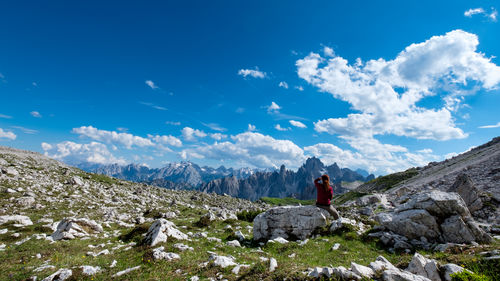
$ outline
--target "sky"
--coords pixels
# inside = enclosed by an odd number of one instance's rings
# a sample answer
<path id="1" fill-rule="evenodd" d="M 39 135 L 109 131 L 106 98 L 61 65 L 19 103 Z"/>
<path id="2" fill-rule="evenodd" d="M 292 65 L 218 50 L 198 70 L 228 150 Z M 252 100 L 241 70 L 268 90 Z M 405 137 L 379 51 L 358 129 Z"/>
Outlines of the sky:
<path id="1" fill-rule="evenodd" d="M 354 169 L 360 168 L 381 175 L 445 159 L 484 143 L 500 135 L 500 27 L 498 1 L 28 1 L 18 0 L 0 2 L 0 145 L 36 151 L 68 163 L 122 164 L 135 163 L 158 167 L 172 162 L 187 161 L 210 166 L 269 168 L 283 164 L 292 169 L 301 166 L 308 157 L 316 156 L 324 162 Z"/>

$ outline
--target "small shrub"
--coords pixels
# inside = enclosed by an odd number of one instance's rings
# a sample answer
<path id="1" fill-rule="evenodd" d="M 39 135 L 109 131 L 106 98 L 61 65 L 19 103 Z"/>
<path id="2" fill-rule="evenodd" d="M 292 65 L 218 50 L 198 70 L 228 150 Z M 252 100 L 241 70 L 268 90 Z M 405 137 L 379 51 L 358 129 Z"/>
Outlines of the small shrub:
<path id="1" fill-rule="evenodd" d="M 249 222 L 253 222 L 254 218 L 259 214 L 263 212 L 262 211 L 256 210 L 252 210 L 248 211 L 244 211 L 237 213 L 237 218 L 240 220 Z"/>
<path id="2" fill-rule="evenodd" d="M 131 241 L 139 243 L 142 241 L 142 234 L 146 233 L 149 229 L 149 225 L 142 224 L 135 227 L 130 231 L 126 233 L 121 235 L 118 237 L 121 241 L 126 242 L 131 242 Z"/>
<path id="3" fill-rule="evenodd" d="M 490 281 L 492 280 L 488 277 L 484 275 L 480 274 L 472 273 L 468 271 L 462 271 L 462 272 L 451 274 L 452 281 Z"/>
<path id="4" fill-rule="evenodd" d="M 344 239 L 349 240 L 354 240 L 359 239 L 359 235 L 358 237 L 357 233 L 353 232 L 348 232 L 343 234 L 344 238 Z"/>

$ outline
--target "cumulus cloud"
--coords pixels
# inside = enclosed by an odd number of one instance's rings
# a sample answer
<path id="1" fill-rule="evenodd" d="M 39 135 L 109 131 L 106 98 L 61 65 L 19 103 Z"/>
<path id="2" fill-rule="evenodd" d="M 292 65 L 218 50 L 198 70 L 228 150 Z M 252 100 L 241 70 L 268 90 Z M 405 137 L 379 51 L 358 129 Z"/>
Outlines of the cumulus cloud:
<path id="1" fill-rule="evenodd" d="M 301 86 L 295 86 L 294 88 L 299 91 L 304 91 L 304 88 Z"/>
<path id="2" fill-rule="evenodd" d="M 154 143 L 149 139 L 138 136 L 133 135 L 129 133 L 120 133 L 113 131 L 101 130 L 96 128 L 92 126 L 84 126 L 77 128 L 73 128 L 72 132 L 80 135 L 81 136 L 85 136 L 94 140 L 110 143 L 120 144 L 131 150 L 132 146 L 142 147 L 154 146 Z"/>
<path id="3" fill-rule="evenodd" d="M 256 126 L 251 124 L 248 124 L 248 129 L 246 130 L 251 131 L 255 131 L 256 130 Z"/>
<path id="4" fill-rule="evenodd" d="M 195 141 L 197 137 L 198 137 L 202 138 L 207 136 L 208 135 L 204 132 L 200 130 L 191 128 L 189 127 L 184 127 L 181 132 L 184 139 L 188 141 Z"/>
<path id="5" fill-rule="evenodd" d="M 37 111 L 33 111 L 29 113 L 31 114 L 31 115 L 36 118 L 42 118 L 42 115 Z"/>
<path id="6" fill-rule="evenodd" d="M 270 104 L 267 108 L 267 112 L 271 114 L 271 113 L 275 113 L 280 112 L 278 111 L 282 108 L 280 106 L 273 101 L 272 100 L 271 106 Z"/>
<path id="7" fill-rule="evenodd" d="M 303 123 L 299 121 L 291 120 L 289 120 L 289 123 L 293 126 L 300 128 L 307 128 L 307 126 Z"/>
<path id="8" fill-rule="evenodd" d="M 278 86 L 283 88 L 287 89 L 289 88 L 288 83 L 284 81 L 280 81 Z"/>
<path id="9" fill-rule="evenodd" d="M 93 142 L 86 144 L 81 144 L 69 141 L 66 141 L 53 145 L 43 142 L 41 145 L 45 155 L 52 158 L 71 164 L 78 164 L 82 162 L 86 162 L 100 164 L 111 164 L 116 163 L 122 165 L 128 164 L 125 159 L 115 157 L 108 149 L 106 145 L 98 142 Z"/>
<path id="10" fill-rule="evenodd" d="M 382 58 L 365 62 L 359 60 L 353 65 L 339 55 L 326 60 L 318 54 L 312 53 L 296 62 L 299 77 L 321 90 L 351 104 L 352 108 L 361 113 L 352 113 L 343 118 L 331 118 L 315 122 L 315 131 L 354 137 L 371 137 L 375 135 L 390 134 L 421 139 L 443 140 L 464 138 L 468 135 L 457 127 L 450 111 L 447 107 L 437 108 L 425 108 L 417 105 L 423 98 L 436 95 L 438 91 L 446 88 L 461 87 L 473 81 L 479 86 L 487 90 L 497 89 L 500 79 L 500 68 L 484 55 L 476 50 L 479 43 L 476 35 L 460 30 L 455 30 L 441 36 L 435 36 L 422 43 L 412 44 L 399 53 L 395 59 L 387 61 Z M 447 97 L 457 95 L 453 90 Z"/>
<path id="11" fill-rule="evenodd" d="M 336 54 L 334 54 L 334 50 L 332 48 L 325 46 L 324 46 L 323 50 L 324 56 L 328 57 L 332 57 Z"/>
<path id="12" fill-rule="evenodd" d="M 291 167 L 297 167 L 305 161 L 303 150 L 292 142 L 288 140 L 279 140 L 269 136 L 254 132 L 245 132 L 231 137 L 231 141 L 217 142 L 211 145 L 201 146 L 184 150 L 180 153 L 181 157 L 188 158 L 199 158 L 212 159 L 222 161 L 234 161 L 244 165 L 264 168 L 271 167 L 278 167 L 282 164 Z"/>
<path id="13" fill-rule="evenodd" d="M 341 167 L 358 168 L 362 168 L 377 174 L 384 174 L 391 173 L 413 167 L 426 165 L 428 162 L 438 160 L 438 156 L 434 155 L 428 150 L 413 153 L 409 152 L 406 148 L 398 145 L 384 144 L 373 138 L 357 138 L 348 137 L 344 139 L 355 150 L 344 149 L 329 143 L 321 143 L 303 148 L 309 155 L 316 156 L 327 164 L 338 163 Z"/>
<path id="14" fill-rule="evenodd" d="M 176 137 L 169 135 L 152 135 L 148 134 L 148 138 L 155 142 L 155 143 L 164 145 L 168 145 L 176 147 L 181 147 L 182 145 L 182 141 Z"/>
<path id="15" fill-rule="evenodd" d="M 220 133 L 212 133 L 208 135 L 213 139 L 218 140 L 219 140 L 219 141 L 228 137 L 227 135 Z"/>
<path id="16" fill-rule="evenodd" d="M 238 75 L 243 76 L 245 79 L 248 76 L 255 78 L 259 78 L 261 79 L 265 78 L 267 74 L 265 72 L 259 71 L 257 67 L 254 70 L 250 69 L 241 69 L 238 71 Z"/>
<path id="17" fill-rule="evenodd" d="M 159 88 L 154 82 L 150 80 L 146 80 L 145 83 L 148 86 L 152 89 L 155 90 L 155 89 L 159 89 Z"/>
<path id="18" fill-rule="evenodd" d="M 485 129 L 490 128 L 499 128 L 500 126 L 500 122 L 496 123 L 498 124 L 492 125 L 488 125 L 480 126 L 479 128 Z"/>
<path id="19" fill-rule="evenodd" d="M 279 124 L 277 124 L 273 127 L 277 130 L 280 131 L 287 131 L 291 129 L 287 127 L 287 128 L 280 127 L 282 126 Z"/>
<path id="20" fill-rule="evenodd" d="M 11 140 L 15 140 L 17 136 L 13 132 L 2 130 L 4 129 L 0 128 L 0 139 L 5 138 Z"/>

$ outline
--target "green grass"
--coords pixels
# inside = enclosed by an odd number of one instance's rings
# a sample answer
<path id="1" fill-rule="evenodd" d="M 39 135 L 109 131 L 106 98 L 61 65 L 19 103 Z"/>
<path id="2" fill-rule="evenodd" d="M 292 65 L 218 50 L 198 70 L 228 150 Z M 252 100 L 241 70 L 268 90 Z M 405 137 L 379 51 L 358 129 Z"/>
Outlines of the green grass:
<path id="1" fill-rule="evenodd" d="M 393 187 L 397 184 L 403 181 L 413 177 L 417 175 L 418 173 L 417 169 L 415 168 L 411 168 L 402 172 L 399 172 L 384 176 L 379 177 L 368 182 L 365 184 L 372 184 L 376 186 L 374 190 L 380 190 L 384 191 L 389 189 Z"/>
<path id="2" fill-rule="evenodd" d="M 302 200 L 294 198 L 287 197 L 283 198 L 265 197 L 261 197 L 260 199 L 261 201 L 269 204 L 275 206 L 296 205 L 311 205 L 315 204 L 315 200 Z"/>
<path id="3" fill-rule="evenodd" d="M 336 205 L 341 205 L 351 200 L 353 200 L 361 197 L 367 195 L 371 194 L 369 193 L 360 192 L 354 191 L 350 191 L 348 192 L 334 197 L 332 202 Z"/>

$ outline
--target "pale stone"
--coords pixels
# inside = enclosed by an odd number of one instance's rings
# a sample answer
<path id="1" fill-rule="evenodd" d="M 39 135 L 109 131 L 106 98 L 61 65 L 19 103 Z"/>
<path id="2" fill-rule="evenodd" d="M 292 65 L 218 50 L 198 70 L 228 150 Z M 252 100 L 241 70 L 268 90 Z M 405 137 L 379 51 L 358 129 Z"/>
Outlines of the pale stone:
<path id="1" fill-rule="evenodd" d="M 215 254 L 211 254 L 209 258 L 209 261 L 213 261 L 212 262 L 214 266 L 218 266 L 222 268 L 225 268 L 229 266 L 233 266 L 237 265 L 235 262 L 233 257 L 223 256 L 222 256 Z"/>
<path id="2" fill-rule="evenodd" d="M 135 267 L 129 268 L 122 271 L 120 271 L 113 275 L 113 277 L 118 277 L 133 271 L 136 270 L 137 270 L 142 266 L 137 266 Z"/>
<path id="3" fill-rule="evenodd" d="M 274 272 L 275 270 L 278 266 L 277 262 L 275 258 L 270 258 L 269 269 L 270 272 Z"/>
<path id="4" fill-rule="evenodd" d="M 445 281 L 451 281 L 452 279 L 450 275 L 452 274 L 461 272 L 465 270 L 464 268 L 459 266 L 455 264 L 446 264 L 441 267 L 443 272 L 443 276 Z"/>
<path id="5" fill-rule="evenodd" d="M 241 247 L 241 246 L 238 240 L 231 240 L 233 241 L 229 241 L 226 243 L 228 246 L 237 247 Z"/>
<path id="6" fill-rule="evenodd" d="M 86 275 L 94 275 L 101 271 L 101 268 L 98 266 L 81 266 L 80 268 L 82 269 L 82 273 Z"/>
<path id="7" fill-rule="evenodd" d="M 188 236 L 180 231 L 175 227 L 175 224 L 165 219 L 158 219 L 151 225 L 144 239 L 145 243 L 150 246 L 154 246 L 159 243 L 167 241 L 167 237 L 172 237 L 179 240 L 187 240 Z"/>
<path id="8" fill-rule="evenodd" d="M 20 215 L 3 215 L 5 216 L 0 216 L 0 225 L 10 222 L 14 222 L 17 225 L 22 226 L 26 226 L 33 225 L 33 223 L 29 217 Z"/>
<path id="9" fill-rule="evenodd" d="M 351 262 L 351 271 L 356 274 L 362 277 L 371 278 L 375 275 L 375 272 L 369 267 L 357 264 L 358 263 Z"/>
<path id="10" fill-rule="evenodd" d="M 51 275 L 43 279 L 42 281 L 62 281 L 67 279 L 72 276 L 72 271 L 71 269 L 67 269 L 61 268 L 63 269 L 60 269 Z"/>
<path id="11" fill-rule="evenodd" d="M 407 269 L 406 270 L 414 274 L 420 275 L 428 278 L 434 281 L 441 281 L 437 262 L 434 260 L 428 259 L 418 253 L 415 253 Z"/>
<path id="12" fill-rule="evenodd" d="M 52 239 L 56 241 L 63 239 L 74 239 L 74 238 L 87 236 L 92 233 L 86 231 L 91 231 L 95 233 L 103 232 L 103 229 L 101 225 L 92 220 L 87 219 L 83 218 L 65 218 L 58 223 L 56 231 L 51 235 Z"/>
<path id="13" fill-rule="evenodd" d="M 407 271 L 403 271 L 398 269 L 395 270 L 393 269 L 389 270 L 387 270 L 383 272 L 382 279 L 385 281 L 431 281 L 427 277 L 416 275 Z"/>
<path id="14" fill-rule="evenodd" d="M 313 206 L 283 206 L 269 209 L 265 212 L 258 215 L 254 220 L 253 232 L 254 236 L 254 240 L 267 240 L 282 237 L 286 239 L 292 238 L 297 239 L 304 239 L 311 235 L 316 228 L 326 226 L 329 215 L 326 210 Z"/>

